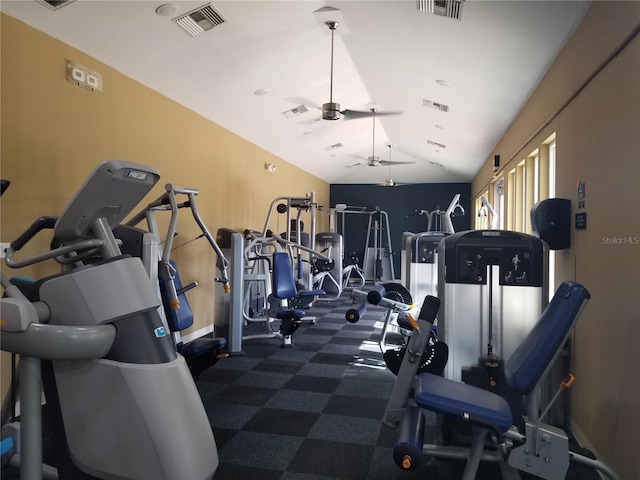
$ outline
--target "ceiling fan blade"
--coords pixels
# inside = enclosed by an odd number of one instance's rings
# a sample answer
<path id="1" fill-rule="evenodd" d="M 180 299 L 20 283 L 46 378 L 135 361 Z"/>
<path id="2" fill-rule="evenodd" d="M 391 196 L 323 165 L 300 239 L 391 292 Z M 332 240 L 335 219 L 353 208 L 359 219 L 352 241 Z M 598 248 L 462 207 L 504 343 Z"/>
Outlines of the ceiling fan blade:
<path id="1" fill-rule="evenodd" d="M 392 182 L 388 181 L 391 179 L 386 179 L 384 183 L 377 184 L 384 187 L 400 187 L 404 186 L 413 185 L 413 183 L 399 182 L 398 182 L 394 180 Z"/>
<path id="2" fill-rule="evenodd" d="M 346 109 L 340 112 L 343 116 L 344 121 L 345 120 L 357 119 L 362 118 L 369 118 L 375 116 L 386 116 L 399 115 L 403 113 L 402 111 L 376 111 L 372 112 L 371 110 L 367 111 L 363 111 L 351 110 Z"/>
<path id="3" fill-rule="evenodd" d="M 396 161 L 380 160 L 379 163 L 383 165 L 401 165 L 416 164 L 416 162 L 414 161 L 408 161 L 404 162 L 400 161 Z"/>

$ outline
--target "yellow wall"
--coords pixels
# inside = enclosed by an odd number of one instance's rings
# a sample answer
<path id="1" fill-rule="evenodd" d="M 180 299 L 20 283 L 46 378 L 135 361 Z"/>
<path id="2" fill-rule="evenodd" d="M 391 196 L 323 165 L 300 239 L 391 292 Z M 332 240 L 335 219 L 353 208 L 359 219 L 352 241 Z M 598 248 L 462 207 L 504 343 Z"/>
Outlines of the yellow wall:
<path id="1" fill-rule="evenodd" d="M 76 189 L 99 162 L 112 158 L 127 160 L 156 167 L 162 176 L 160 181 L 141 206 L 161 195 L 166 183 L 199 189 L 198 210 L 213 236 L 220 227 L 262 230 L 272 200 L 279 196 L 302 196 L 315 190 L 318 204 L 329 206 L 329 185 L 84 54 L 5 15 L 1 16 L 1 175 L 13 183 L 1 200 L 1 238 L 4 243 L 14 239 L 41 215 L 58 215 Z M 212 323 L 213 316 L 212 291 L 221 287 L 213 283 L 215 256 L 204 238 L 178 249 L 175 253 L 184 282 L 198 281 L 199 287 L 189 293 L 196 320 L 195 330 Z M 103 74 L 104 92 L 94 93 L 66 81 L 66 63 L 68 59 Z M 200 233 L 191 216 L 186 212 L 181 213 L 175 245 L 182 245 Z M 19 274 L 37 278 L 58 271 L 59 266 L 50 260 L 46 265 L 9 271 L 3 262 L 2 271 L 9 275 Z M 23 258 L 48 248 L 51 234 L 42 234 L 31 248 L 27 247 L 16 257 Z M 274 214 L 273 230 L 283 232 L 286 226 L 283 216 Z M 3 356 L 2 395 L 7 387 L 7 357 Z M 318 214 L 318 231 L 328 228 L 328 219 Z M 263 165 L 268 162 L 277 165 L 276 173 L 267 173 Z"/>
<path id="2" fill-rule="evenodd" d="M 556 196 L 572 199 L 572 215 L 581 210 L 588 213 L 587 230 L 572 230 L 571 248 L 557 254 L 556 281 L 575 280 L 588 287 L 592 297 L 579 323 L 573 340 L 572 363 L 577 380 L 570 393 L 572 424 L 625 479 L 640 478 L 640 458 L 637 453 L 640 434 L 640 375 L 638 371 L 640 358 L 640 193 L 640 37 L 636 37 L 628 47 L 591 81 L 549 125 L 544 125 L 640 22 L 640 2 L 594 2 L 577 31 L 561 52 L 546 76 L 499 143 L 473 182 L 472 195 L 482 194 L 490 180 L 493 155 L 500 154 L 503 160 L 502 171 L 509 171 L 554 132 L 557 133 L 557 169 Z M 578 211 L 576 186 L 579 179 L 586 183 L 586 207 Z M 535 139 L 530 136 L 540 129 Z"/>

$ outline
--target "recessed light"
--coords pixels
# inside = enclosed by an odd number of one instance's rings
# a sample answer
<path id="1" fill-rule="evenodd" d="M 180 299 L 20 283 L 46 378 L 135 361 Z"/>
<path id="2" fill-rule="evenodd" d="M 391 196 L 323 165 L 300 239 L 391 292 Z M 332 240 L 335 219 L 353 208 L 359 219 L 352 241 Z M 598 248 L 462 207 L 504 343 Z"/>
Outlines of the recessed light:
<path id="1" fill-rule="evenodd" d="M 452 85 L 447 81 L 442 79 L 438 79 L 437 78 L 436 83 L 442 86 L 448 87 Z"/>
<path id="2" fill-rule="evenodd" d="M 174 15 L 177 11 L 179 7 L 175 4 L 168 3 L 170 4 L 164 4 L 157 7 L 155 11 L 157 15 L 166 17 Z"/>
<path id="3" fill-rule="evenodd" d="M 266 89 L 259 89 L 254 92 L 254 95 L 259 96 L 263 96 L 267 94 L 268 92 L 268 90 Z"/>

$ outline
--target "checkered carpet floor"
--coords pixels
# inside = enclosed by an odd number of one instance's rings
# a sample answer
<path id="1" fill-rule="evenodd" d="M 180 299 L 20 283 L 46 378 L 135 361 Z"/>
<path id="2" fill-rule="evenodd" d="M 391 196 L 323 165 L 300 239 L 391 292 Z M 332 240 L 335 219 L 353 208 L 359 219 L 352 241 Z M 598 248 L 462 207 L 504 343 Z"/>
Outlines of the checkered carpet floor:
<path id="1" fill-rule="evenodd" d="M 382 333 L 384 310 L 372 306 L 357 324 L 349 324 L 344 319 L 345 312 L 353 304 L 346 294 L 341 299 L 331 302 L 318 302 L 308 313 L 317 317 L 316 324 L 303 324 L 294 335 L 292 348 L 280 348 L 280 341 L 273 339 L 244 342 L 244 355 L 221 360 L 199 377 L 197 384 L 217 441 L 220 461 L 214 480 L 368 480 L 419 479 L 460 480 L 463 468 L 460 461 L 426 460 L 413 472 L 404 472 L 394 464 L 392 454 L 398 431 L 383 425 L 382 420 L 395 377 L 385 368 L 379 343 Z M 502 475 L 497 464 L 481 463 L 476 480 L 513 480 L 520 477 Z M 592 469 L 571 467 L 566 480 L 591 480 L 599 478 Z M 431 443 L 438 436 L 434 415 L 427 417 L 425 440 Z M 19 478 L 19 471 L 5 468 L 0 476 L 9 480 Z M 246 329 L 245 334 L 258 333 L 255 325 Z M 522 478 L 534 479 L 523 474 Z"/>
<path id="2" fill-rule="evenodd" d="M 397 431 L 383 425 L 382 420 L 386 404 L 391 392 L 395 376 L 385 368 L 379 343 L 383 324 L 384 310 L 373 307 L 355 325 L 345 322 L 345 312 L 352 304 L 348 296 L 344 295 L 338 301 L 316 303 L 307 314 L 318 317 L 315 324 L 304 323 L 293 336 L 293 347 L 282 348 L 279 339 L 250 340 L 243 344 L 244 355 L 222 360 L 200 376 L 197 383 L 212 425 L 218 446 L 220 465 L 214 479 L 219 480 L 261 479 L 306 480 L 341 479 L 347 480 L 368 479 L 459 478 L 463 465 L 458 462 L 431 461 L 412 472 L 404 472 L 394 464 L 392 454 Z M 494 464 L 483 478 L 500 479 Z M 244 335 L 251 334 L 256 325 L 246 328 Z M 435 436 L 435 418 L 430 418 L 431 428 Z"/>

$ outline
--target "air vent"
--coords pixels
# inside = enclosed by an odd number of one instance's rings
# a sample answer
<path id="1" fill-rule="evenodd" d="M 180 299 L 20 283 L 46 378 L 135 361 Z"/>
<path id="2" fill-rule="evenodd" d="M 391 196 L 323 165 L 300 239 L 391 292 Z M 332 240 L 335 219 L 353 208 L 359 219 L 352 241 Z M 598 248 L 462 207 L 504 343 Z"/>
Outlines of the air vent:
<path id="1" fill-rule="evenodd" d="M 284 112 L 282 112 L 282 114 L 285 118 L 290 119 L 296 117 L 305 113 L 309 110 L 307 106 L 303 104 L 298 106 Z"/>
<path id="2" fill-rule="evenodd" d="M 464 0 L 416 0 L 416 4 L 418 11 L 458 20 L 462 20 L 462 8 Z"/>
<path id="3" fill-rule="evenodd" d="M 340 148 L 344 146 L 343 145 L 342 143 L 337 143 L 330 146 L 324 148 L 327 152 L 335 150 Z"/>
<path id="4" fill-rule="evenodd" d="M 188 34 L 193 37 L 194 37 L 219 25 L 223 24 L 226 20 L 217 12 L 213 8 L 210 3 L 204 6 L 172 20 Z"/>
<path id="5" fill-rule="evenodd" d="M 437 110 L 443 112 L 448 113 L 450 107 L 446 105 L 440 103 L 425 99 L 423 99 L 423 106 Z"/>
<path id="6" fill-rule="evenodd" d="M 439 143 L 431 140 L 427 140 L 427 144 L 435 146 L 442 149 L 446 149 L 446 145 L 444 144 Z"/>
<path id="7" fill-rule="evenodd" d="M 76 0 L 35 0 L 39 3 L 45 6 L 54 11 L 59 9 L 75 1 Z"/>

